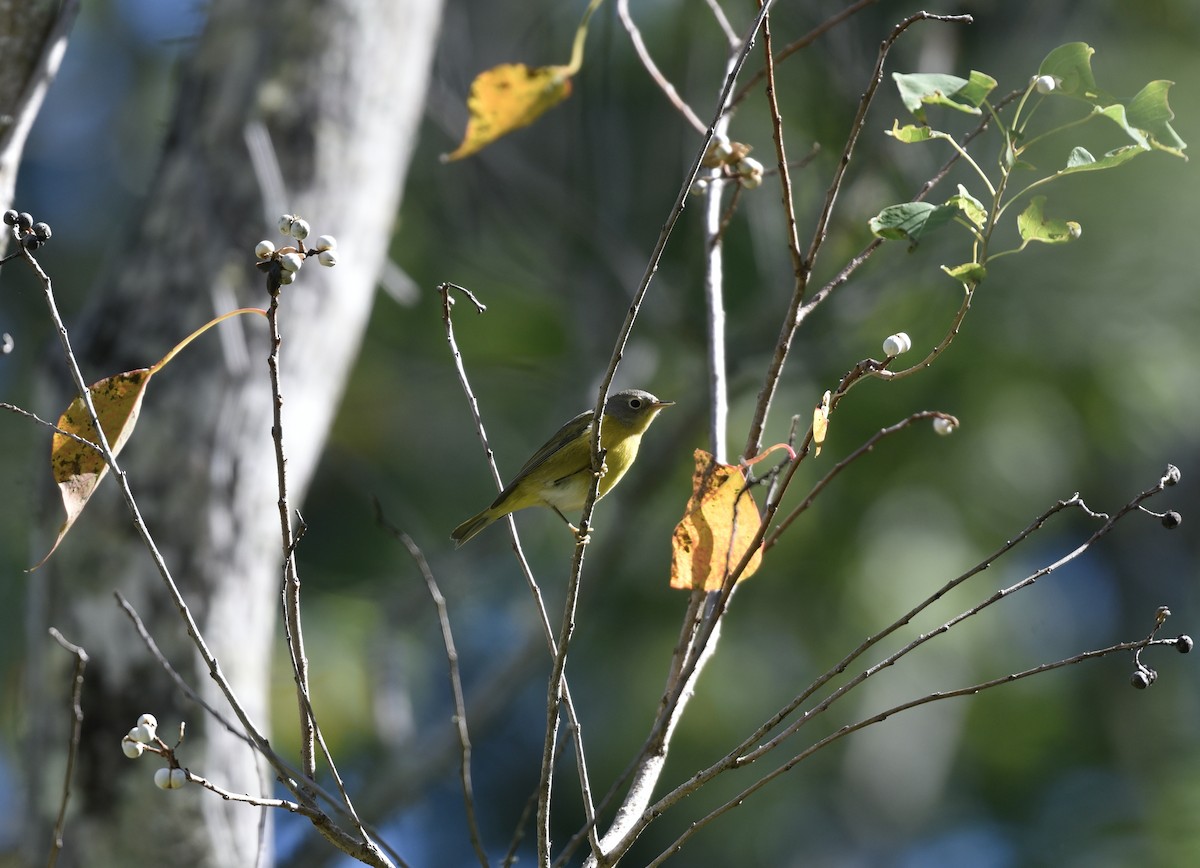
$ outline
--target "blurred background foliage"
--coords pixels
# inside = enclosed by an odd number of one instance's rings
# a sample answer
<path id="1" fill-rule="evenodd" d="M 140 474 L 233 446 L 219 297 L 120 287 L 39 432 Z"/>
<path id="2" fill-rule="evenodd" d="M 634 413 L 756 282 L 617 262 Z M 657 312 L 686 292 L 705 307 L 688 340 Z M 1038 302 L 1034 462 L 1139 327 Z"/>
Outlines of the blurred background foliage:
<path id="1" fill-rule="evenodd" d="M 489 307 L 482 316 L 458 304 L 455 329 L 502 472 L 509 475 L 564 419 L 591 405 L 621 319 L 698 140 L 644 74 L 609 2 L 595 18 L 573 96 L 537 123 L 458 165 L 437 162 L 460 139 L 471 78 L 496 62 L 565 63 L 582 4 L 448 2 L 424 131 L 397 224 L 394 260 L 408 277 L 381 296 L 321 468 L 303 507 L 308 530 L 300 550 L 316 703 L 328 739 L 392 841 L 413 864 L 472 864 L 456 783 L 445 662 L 431 602 L 407 554 L 374 524 L 371 498 L 423 548 L 447 597 L 466 683 L 479 806 L 489 849 L 500 855 L 536 779 L 548 665 L 525 586 L 500 527 L 455 552 L 447 533 L 494 494 L 447 348 L 434 286 L 447 279 L 471 288 Z M 737 596 L 719 650 L 678 733 L 664 781 L 672 785 L 718 757 L 858 642 L 1003 543 L 1056 500 L 1079 491 L 1094 509 L 1112 511 L 1177 463 L 1184 483 L 1159 502 L 1185 514 L 1179 532 L 1137 516 L 1085 558 L 939 639 L 859 690 L 797 738 L 789 756 L 824 734 L 887 705 L 1146 634 L 1158 604 L 1174 610 L 1166 632 L 1200 632 L 1195 515 L 1200 399 L 1195 384 L 1200 303 L 1191 248 L 1197 184 L 1193 165 L 1155 153 L 1113 172 L 1073 177 L 1050 188 L 1048 212 L 1083 224 L 1080 242 L 1004 258 L 993 267 L 952 349 L 926 373 L 893 384 L 865 383 L 835 412 L 825 453 L 799 474 L 789 503 L 874 431 L 923 408 L 955 413 L 964 425 L 949 439 L 915 425 L 854 466 L 797 523 Z M 1163 676 L 1145 693 L 1129 689 L 1130 658 L 1117 656 L 900 716 L 817 755 L 700 835 L 677 861 L 686 865 L 943 866 L 1180 866 L 1200 854 L 1200 675 L 1191 659 L 1160 650 L 1147 659 Z M 602 793 L 645 737 L 686 597 L 667 588 L 670 533 L 688 496 L 693 448 L 707 445 L 700 225 L 696 208 L 684 212 L 617 378 L 677 402 L 648 435 L 639 464 L 598 510 L 569 673 L 584 725 L 595 788 Z M 881 1 L 778 67 L 778 91 L 792 157 L 821 150 L 795 178 L 801 238 L 806 238 L 881 41 L 896 21 L 917 9 L 976 15 L 975 25 L 919 24 L 895 46 L 887 71 L 988 71 L 1002 92 L 1023 86 L 1050 48 L 1078 39 L 1094 46 L 1097 81 L 1121 97 L 1167 77 L 1182 139 L 1200 141 L 1200 6 L 1158 0 L 964 1 L 944 7 Z M 88 2 L 28 151 L 17 204 L 56 229 L 43 257 L 66 312 L 78 309 L 103 258 L 138 255 L 121 244 L 121 225 L 149 181 L 180 62 L 204 19 L 201 5 L 173 0 Z M 808 414 L 824 390 L 893 331 L 908 331 L 918 351 L 939 341 L 960 297 L 938 266 L 967 259 L 966 235 L 947 230 L 914 251 L 888 244 L 805 324 L 789 361 L 765 442 L 784 440 L 792 413 Z M 776 184 L 743 195 L 727 235 L 726 281 L 732 397 L 730 449 L 738 451 L 792 285 Z M 12 767 L 20 727 L 21 617 L 32 525 L 44 534 L 57 519 L 36 513 L 46 436 L 13 416 L 0 427 L 0 480 L 4 493 L 0 650 L 4 688 L 0 807 L 22 797 Z M 903 146 L 882 134 L 903 110 L 886 80 L 857 149 L 816 274 L 826 280 L 870 239 L 865 221 L 884 205 L 910 197 L 948 154 L 937 145 Z M 655 61 L 702 117 L 709 117 L 724 63 L 722 38 L 704 2 L 675 0 L 633 7 Z M 27 386 L 50 334 L 31 280 L 5 268 L 0 319 L 19 347 L 0 364 L 5 398 L 47 415 Z M 917 620 L 901 643 L 1072 549 L 1093 527 L 1068 515 Z M 534 512 L 518 519 L 530 558 L 557 618 L 571 545 L 556 516 Z M 688 825 L 762 773 L 754 766 L 700 793 L 653 827 L 628 862 L 642 865 Z M 771 20 L 777 47 L 796 39 L 845 4 L 780 2 Z M 730 134 L 772 165 L 769 117 L 759 94 L 738 109 Z M 307 823 L 279 817 L 282 864 L 333 862 L 324 844 L 306 849 Z M 291 678 L 280 659 L 275 745 L 293 738 Z M 561 777 L 559 840 L 575 831 L 569 768 Z M 1075 138 L 1048 148 L 1043 165 L 1061 165 Z M 995 137 L 975 146 L 981 163 L 994 164 Z M 179 202 L 179 229 L 204 238 Z M 1118 144 L 1089 129 L 1087 143 L 1100 151 Z M 739 30 L 752 8 L 726 4 Z M 953 131 L 972 122 L 934 114 Z M 152 393 L 142 423 L 154 424 Z"/>

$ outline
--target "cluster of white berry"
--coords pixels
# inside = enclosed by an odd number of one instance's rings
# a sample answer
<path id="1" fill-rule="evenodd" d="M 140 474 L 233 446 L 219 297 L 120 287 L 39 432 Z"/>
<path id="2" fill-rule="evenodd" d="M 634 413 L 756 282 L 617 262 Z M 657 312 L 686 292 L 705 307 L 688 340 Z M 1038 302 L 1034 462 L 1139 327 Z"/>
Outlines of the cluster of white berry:
<path id="1" fill-rule="evenodd" d="M 136 724 L 122 739 L 122 750 L 127 757 L 134 759 L 148 751 L 166 757 L 170 765 L 157 769 L 154 776 L 155 785 L 164 790 L 181 788 L 188 780 L 187 772 L 176 764 L 174 758 L 174 749 L 159 738 L 157 732 L 157 721 L 154 715 L 147 713 L 140 716 Z"/>
<path id="2" fill-rule="evenodd" d="M 277 268 L 280 285 L 292 284 L 306 258 L 310 256 L 316 256 L 318 263 L 329 268 L 337 264 L 336 246 L 338 241 L 333 236 L 325 235 L 318 237 L 315 247 L 306 249 L 304 243 L 311 231 L 309 223 L 296 215 L 286 214 L 280 217 L 278 225 L 281 233 L 295 240 L 297 244 L 278 248 L 269 240 L 260 241 L 255 248 L 255 254 L 258 260 L 257 267 L 267 272 Z"/>

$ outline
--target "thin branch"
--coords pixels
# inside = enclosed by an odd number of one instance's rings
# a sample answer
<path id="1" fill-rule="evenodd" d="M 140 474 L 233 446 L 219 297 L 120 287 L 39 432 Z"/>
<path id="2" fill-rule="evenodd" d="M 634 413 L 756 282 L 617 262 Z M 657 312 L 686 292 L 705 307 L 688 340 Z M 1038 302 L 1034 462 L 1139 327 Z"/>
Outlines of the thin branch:
<path id="1" fill-rule="evenodd" d="M 476 432 L 484 449 L 485 457 L 498 490 L 502 490 L 504 485 L 495 462 L 494 454 L 490 446 L 476 397 L 470 384 L 454 334 L 452 316 L 454 300 L 450 290 L 462 293 L 474 306 L 479 314 L 487 308 L 477 297 L 464 287 L 452 283 L 444 282 L 437 287 L 442 299 L 442 316 L 447 342 L 476 427 Z M 575 746 L 576 764 L 586 820 L 589 828 L 595 830 L 595 812 L 583 742 L 582 729 L 565 675 L 561 692 Z M 514 517 L 510 514 L 506 519 L 515 556 L 534 600 L 549 651 L 555 660 L 558 656 L 558 645 L 553 631 L 540 587 L 524 554 Z M 598 851 L 599 842 L 593 830 L 588 835 L 594 852 Z"/>
<path id="2" fill-rule="evenodd" d="M 185 680 L 165 656 L 149 632 L 139 614 L 118 590 L 113 592 L 118 605 L 131 621 L 137 634 L 159 665 L 187 698 L 204 709 L 207 714 L 222 725 L 226 730 L 252 747 L 256 746 L 254 740 L 233 722 L 212 706 L 195 690 Z"/>
<path id="3" fill-rule="evenodd" d="M 704 134 L 707 130 L 704 124 L 678 93 L 675 88 L 656 65 L 645 44 L 641 34 L 628 9 L 628 0 L 618 0 L 617 7 L 618 15 L 629 37 L 637 56 L 652 79 L 674 107 L 697 132 Z"/>
<path id="4" fill-rule="evenodd" d="M 781 535 L 813 502 L 832 480 L 850 465 L 873 450 L 880 441 L 908 427 L 914 423 L 926 419 L 946 419 L 957 427 L 958 421 L 955 417 L 940 411 L 919 411 L 888 427 L 879 430 L 853 452 L 841 460 L 816 483 L 802 502 L 790 512 L 764 540 L 763 547 L 764 551 L 775 545 Z"/>
<path id="5" fill-rule="evenodd" d="M 93 450 L 103 456 L 103 451 L 99 445 L 73 432 L 67 431 L 29 411 L 6 402 L 0 402 L 0 409 L 4 409 L 26 417 L 37 423 L 50 429 L 55 433 L 73 440 L 83 446 Z"/>
<path id="6" fill-rule="evenodd" d="M 898 714 L 933 702 L 977 694 L 983 691 L 1030 677 L 1113 654 L 1131 650 L 1138 651 L 1147 646 L 1175 644 L 1176 639 L 1141 639 L 1090 651 L 957 689 L 935 692 L 891 707 L 874 715 L 844 726 L 793 757 L 779 767 L 768 772 L 749 786 L 699 820 L 694 822 L 665 850 L 648 865 L 658 866 L 675 853 L 698 831 L 723 814 L 742 804 L 748 797 L 820 750 L 853 733 Z"/>
<path id="7" fill-rule="evenodd" d="M 301 768 L 305 777 L 315 780 L 315 732 L 317 725 L 310 713 L 308 662 L 305 650 L 300 612 L 300 581 L 295 558 L 295 542 L 286 473 L 287 463 L 283 442 L 282 410 L 283 402 L 280 385 L 279 356 L 282 340 L 279 325 L 279 299 L 281 286 L 276 276 L 268 279 L 269 300 L 268 319 L 270 335 L 270 352 L 267 360 L 271 385 L 273 418 L 271 431 L 275 457 L 278 492 L 277 506 L 280 517 L 284 573 L 281 590 L 285 632 L 297 693 L 301 762 Z"/>
<path id="8" fill-rule="evenodd" d="M 864 127 L 867 112 L 882 81 L 884 66 L 892 45 L 911 26 L 919 21 L 930 20 L 969 23 L 973 20 L 970 16 L 942 16 L 919 11 L 898 23 L 880 45 L 876 63 L 866 89 L 862 95 L 841 156 L 827 190 L 802 267 L 797 275 L 792 297 L 761 389 L 750 426 L 743 456 L 747 460 L 760 453 L 762 436 L 771 404 L 797 329 L 809 279 L 826 236 L 830 219 L 857 141 Z"/>
<path id="9" fill-rule="evenodd" d="M 290 769 L 275 755 L 266 738 L 254 723 L 240 702 L 207 643 L 144 520 L 125 473 L 116 458 L 105 434 L 89 390 L 71 346 L 68 333 L 54 299 L 53 282 L 28 250 L 22 247 L 25 258 L 42 284 L 48 311 L 61 345 L 68 371 L 96 432 L 96 442 L 118 485 L 136 531 L 141 538 L 170 597 L 186 627 L 186 631 L 214 681 L 256 747 L 278 772 L 282 781 L 290 787 L 296 786 Z M 355 840 L 326 817 L 324 822 L 314 824 L 331 844 L 367 864 L 384 868 L 395 864 L 370 840 Z"/>
<path id="10" fill-rule="evenodd" d="M 283 398 L 281 390 L 279 357 L 282 340 L 279 324 L 279 301 L 281 286 L 276 275 L 268 278 L 270 302 L 267 313 L 271 347 L 268 360 L 273 412 L 272 437 L 275 452 L 283 559 L 283 579 L 281 589 L 285 634 L 296 685 L 300 733 L 301 767 L 305 778 L 315 780 L 315 748 L 319 748 L 339 793 L 346 813 L 364 843 L 371 847 L 375 846 L 355 808 L 317 721 L 312 702 L 300 607 L 301 582 L 296 559 L 296 548 L 304 529 L 302 517 L 299 533 L 293 529 L 291 505 L 286 473 L 287 461 L 284 449 L 282 416 Z"/>
<path id="11" fill-rule="evenodd" d="M 791 55 L 813 43 L 820 37 L 860 11 L 880 0 L 857 0 L 859 1 L 828 18 L 804 36 L 788 45 L 771 62 L 781 62 Z M 740 89 L 731 101 L 731 107 L 739 105 L 768 74 L 765 68 L 752 75 Z"/>
<path id="12" fill-rule="evenodd" d="M 56 628 L 50 627 L 49 632 L 51 637 L 65 650 L 74 655 L 75 660 L 70 701 L 72 716 L 72 724 L 68 747 L 59 811 L 54 828 L 51 848 L 47 862 L 48 868 L 54 868 L 59 854 L 63 847 L 67 812 L 71 791 L 71 783 L 78 754 L 84 717 L 81 698 L 84 680 L 84 672 L 89 659 L 87 652 L 81 647 L 70 643 Z"/>
<path id="13" fill-rule="evenodd" d="M 806 723 L 818 716 L 865 680 L 889 667 L 936 636 L 942 635 L 1001 600 L 1029 586 L 1079 557 L 1110 532 L 1123 517 L 1138 510 L 1143 501 L 1161 492 L 1175 480 L 1169 468 L 1157 484 L 1138 494 L 1115 514 L 1110 516 L 1090 510 L 1077 494 L 1052 506 L 1023 531 L 982 562 L 944 585 L 899 619 L 866 640 L 762 725 L 722 759 L 693 776 L 645 810 L 630 834 L 631 840 L 663 812 L 725 771 L 748 765 L 781 745 Z M 1076 508 L 1105 523 L 1072 551 L 1014 584 L 996 591 L 978 604 L 954 617 L 937 628 L 914 639 L 835 690 L 818 704 L 763 744 L 758 743 L 828 682 L 846 670 L 852 662 L 884 638 L 910 622 L 920 613 L 971 577 L 980 573 L 1042 526 L 1049 517 L 1067 508 Z"/>
<path id="14" fill-rule="evenodd" d="M 765 93 L 772 124 L 772 136 L 776 151 L 778 169 L 781 185 L 781 196 L 786 228 L 788 248 L 792 263 L 794 280 L 806 282 L 804 257 L 800 250 L 798 231 L 795 216 L 795 208 L 788 161 L 784 139 L 782 118 L 776 93 L 769 17 L 763 20 L 764 73 L 766 81 Z"/>
<path id="15" fill-rule="evenodd" d="M 460 746 L 460 780 L 470 841 L 481 866 L 488 868 L 489 862 L 478 826 L 471 771 L 471 757 L 472 751 L 468 727 L 466 707 L 457 654 L 445 598 L 421 549 L 411 537 L 386 521 L 380 504 L 375 501 L 376 519 L 405 547 L 421 575 L 436 609 L 448 667 L 448 675 L 455 711 L 453 721 Z"/>
<path id="16" fill-rule="evenodd" d="M 706 0 L 708 6 L 713 14 L 727 41 L 730 51 L 733 52 L 737 50 L 740 44 L 737 34 L 724 11 L 717 0 Z"/>

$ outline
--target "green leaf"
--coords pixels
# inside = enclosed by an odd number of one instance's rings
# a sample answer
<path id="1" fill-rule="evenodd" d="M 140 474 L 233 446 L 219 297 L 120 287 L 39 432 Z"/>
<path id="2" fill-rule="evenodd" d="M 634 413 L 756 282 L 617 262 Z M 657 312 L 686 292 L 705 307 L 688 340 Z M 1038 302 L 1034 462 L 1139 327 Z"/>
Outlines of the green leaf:
<path id="1" fill-rule="evenodd" d="M 958 194 L 947 200 L 946 204 L 957 208 L 975 227 L 980 228 L 986 223 L 987 211 L 981 202 L 970 194 L 963 185 L 958 184 Z"/>
<path id="2" fill-rule="evenodd" d="M 1091 58 L 1095 50 L 1082 41 L 1062 45 L 1052 50 L 1043 61 L 1039 68 L 1038 75 L 1050 75 L 1056 79 L 1058 86 L 1054 92 L 1094 102 L 1098 96 L 1098 90 L 1091 68 Z"/>
<path id="3" fill-rule="evenodd" d="M 1087 171 L 1095 171 L 1113 168 L 1141 154 L 1146 153 L 1148 149 L 1134 145 L 1128 145 L 1109 152 L 1099 159 L 1090 154 L 1085 148 L 1079 147 L 1074 148 L 1069 156 L 1067 166 L 1055 173 L 1055 177 Z"/>
<path id="4" fill-rule="evenodd" d="M 1046 218 L 1042 212 L 1046 197 L 1038 196 L 1032 199 L 1028 207 L 1017 218 L 1018 231 L 1024 243 L 1039 242 L 1050 244 L 1068 243 L 1078 238 L 1081 233 L 1081 227 L 1077 222 Z"/>
<path id="5" fill-rule="evenodd" d="M 1157 80 L 1149 83 L 1127 104 L 1126 111 L 1128 122 L 1146 134 L 1152 146 L 1185 159 L 1183 151 L 1188 146 L 1176 133 L 1170 124 L 1175 116 L 1168 103 L 1168 93 L 1173 82 L 1165 80 Z"/>
<path id="6" fill-rule="evenodd" d="M 1098 106 L 1093 110 L 1095 114 L 1113 121 L 1140 147 L 1144 150 L 1150 150 L 1150 144 L 1146 135 L 1142 130 L 1136 128 L 1129 123 L 1125 107 L 1119 103 L 1107 106 Z"/>
<path id="7" fill-rule="evenodd" d="M 947 74 L 910 74 L 894 73 L 893 77 L 904 105 L 918 120 L 925 122 L 924 105 L 940 105 L 974 115 L 981 114 L 979 107 L 997 83 L 994 79 L 983 73 L 972 71 L 969 79 Z"/>
<path id="8" fill-rule="evenodd" d="M 986 278 L 986 270 L 984 266 L 973 262 L 968 262 L 953 267 L 942 265 L 942 270 L 953 279 L 965 284 L 979 284 Z"/>
<path id="9" fill-rule="evenodd" d="M 934 139 L 933 131 L 926 125 L 917 125 L 911 124 L 900 127 L 898 120 L 894 120 L 893 128 L 885 133 L 903 143 L 915 143 Z"/>
<path id="10" fill-rule="evenodd" d="M 935 205 L 924 202 L 909 202 L 886 207 L 868 222 L 872 232 L 879 237 L 890 240 L 899 240 L 908 239 L 915 246 L 925 234 L 949 222 L 960 211 L 957 207 L 949 205 Z"/>

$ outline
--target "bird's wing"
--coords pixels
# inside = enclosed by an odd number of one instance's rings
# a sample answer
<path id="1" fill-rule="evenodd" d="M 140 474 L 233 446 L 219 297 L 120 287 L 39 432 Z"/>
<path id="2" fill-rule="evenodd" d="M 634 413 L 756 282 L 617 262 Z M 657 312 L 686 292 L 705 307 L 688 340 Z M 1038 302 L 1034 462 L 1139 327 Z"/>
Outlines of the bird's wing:
<path id="1" fill-rule="evenodd" d="M 502 502 L 521 481 L 542 464 L 565 443 L 575 440 L 582 435 L 586 443 L 590 444 L 590 427 L 593 411 L 585 411 L 567 422 L 538 449 L 521 468 L 496 499 L 493 506 Z"/>

